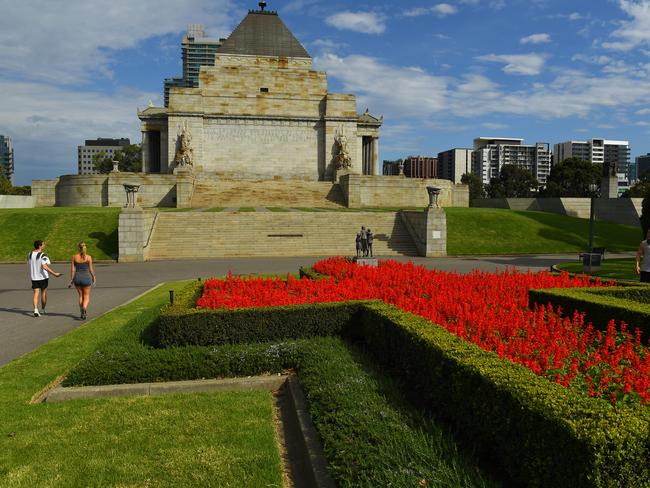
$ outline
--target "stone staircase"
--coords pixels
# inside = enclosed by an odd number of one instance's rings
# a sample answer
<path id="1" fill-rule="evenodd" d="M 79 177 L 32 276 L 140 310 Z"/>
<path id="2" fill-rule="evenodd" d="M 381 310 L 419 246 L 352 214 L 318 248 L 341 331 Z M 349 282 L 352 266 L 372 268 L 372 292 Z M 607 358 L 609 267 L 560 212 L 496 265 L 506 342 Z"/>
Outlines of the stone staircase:
<path id="1" fill-rule="evenodd" d="M 298 180 L 263 180 L 257 181 L 235 180 L 222 180 L 202 176 L 197 178 L 191 204 L 192 208 L 206 208 L 221 207 L 225 208 L 240 207 L 314 207 L 334 208 L 345 206 L 344 197 L 339 185 L 331 182 L 304 181 Z"/>
<path id="2" fill-rule="evenodd" d="M 264 212 L 190 212 L 163 212 L 158 215 L 147 254 L 147 260 L 210 258 L 256 256 L 315 256 L 344 255 L 351 256 L 355 254 L 355 235 L 362 225 L 370 227 L 375 235 L 373 247 L 375 256 L 417 255 L 415 246 L 398 214 L 390 212 L 296 212 L 286 213 Z"/>

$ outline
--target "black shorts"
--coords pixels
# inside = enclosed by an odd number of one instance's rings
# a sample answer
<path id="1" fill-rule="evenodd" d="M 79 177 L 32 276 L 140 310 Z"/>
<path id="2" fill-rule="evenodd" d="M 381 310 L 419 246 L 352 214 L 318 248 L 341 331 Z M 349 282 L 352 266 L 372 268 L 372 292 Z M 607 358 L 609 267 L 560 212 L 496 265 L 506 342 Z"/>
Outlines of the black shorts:
<path id="1" fill-rule="evenodd" d="M 43 289 L 43 290 L 48 288 L 48 279 L 44 279 L 42 280 L 32 280 L 32 289 Z"/>
<path id="2" fill-rule="evenodd" d="M 642 271 L 640 273 L 640 282 L 650 283 L 650 272 Z"/>

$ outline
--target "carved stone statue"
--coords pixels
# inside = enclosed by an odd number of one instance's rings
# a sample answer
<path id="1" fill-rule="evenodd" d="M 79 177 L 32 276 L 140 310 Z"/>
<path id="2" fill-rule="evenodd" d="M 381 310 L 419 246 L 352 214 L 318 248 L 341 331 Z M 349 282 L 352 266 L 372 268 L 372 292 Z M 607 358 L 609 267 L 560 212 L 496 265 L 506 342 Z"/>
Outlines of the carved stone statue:
<path id="1" fill-rule="evenodd" d="M 338 127 L 335 134 L 336 155 L 335 157 L 336 169 L 344 169 L 348 168 L 352 166 L 351 158 L 349 154 L 347 139 L 343 131 L 342 127 Z"/>
<path id="2" fill-rule="evenodd" d="M 186 121 L 184 121 L 181 130 L 181 132 L 178 137 L 179 142 L 179 146 L 176 152 L 174 160 L 177 167 L 193 166 L 193 149 L 191 145 L 192 137 Z"/>
<path id="3" fill-rule="evenodd" d="M 617 163 L 614 161 L 607 161 L 603 163 L 603 176 L 606 177 L 616 177 L 617 175 Z"/>

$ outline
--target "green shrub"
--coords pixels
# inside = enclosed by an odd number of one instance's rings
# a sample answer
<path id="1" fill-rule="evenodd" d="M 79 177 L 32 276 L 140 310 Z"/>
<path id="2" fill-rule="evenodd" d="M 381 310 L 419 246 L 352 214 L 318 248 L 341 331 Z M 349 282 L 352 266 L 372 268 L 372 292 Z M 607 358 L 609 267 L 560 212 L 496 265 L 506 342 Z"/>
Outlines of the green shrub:
<path id="1" fill-rule="evenodd" d="M 601 288 L 577 288 L 570 289 L 562 288 L 535 290 L 529 290 L 529 304 L 545 305 L 551 303 L 555 308 L 561 307 L 565 315 L 573 315 L 574 311 L 585 312 L 587 320 L 591 322 L 598 329 L 605 330 L 610 320 L 615 319 L 617 323 L 621 321 L 625 322 L 631 330 L 639 328 L 647 339 L 650 335 L 650 287 L 642 285 Z"/>
<path id="2" fill-rule="evenodd" d="M 300 267 L 299 270 L 299 277 L 301 278 L 306 277 L 310 279 L 322 279 L 329 278 L 329 276 L 318 273 L 311 267 Z"/>
<path id="3" fill-rule="evenodd" d="M 207 309 L 185 308 L 180 305 L 167 307 L 161 314 L 158 323 L 157 341 L 163 347 L 194 345 L 213 345 L 255 342 L 265 342 L 278 340 L 337 335 L 344 333 L 357 318 L 360 302 L 339 302 L 279 307 L 211 310 Z"/>
<path id="4" fill-rule="evenodd" d="M 622 408 L 618 410 L 605 401 L 584 396 L 537 376 L 525 367 L 512 363 L 461 339 L 421 318 L 408 314 L 388 305 L 375 303 L 365 305 L 362 317 L 363 337 L 376 359 L 395 372 L 418 400 L 468 441 L 505 470 L 516 482 L 535 487 L 564 487 L 645 486 L 650 480 L 647 461 L 648 451 L 648 418 Z"/>
<path id="5" fill-rule="evenodd" d="M 280 373 L 299 364 L 299 356 L 303 341 L 288 341 L 279 343 L 265 343 L 228 345 L 213 347 L 194 347 L 158 349 L 144 347 L 120 347 L 116 344 L 101 349 L 79 363 L 68 375 L 64 381 L 63 386 L 79 386 L 188 380 L 210 378 L 248 376 L 270 373 Z"/>
<path id="6" fill-rule="evenodd" d="M 351 350 L 340 338 L 317 338 L 305 343 L 301 366 L 297 372 L 307 400 L 311 417 L 321 436 L 330 474 L 340 487 L 418 487 L 421 480 L 425 480 L 428 486 L 451 487 L 491 485 L 473 464 L 457 453 L 455 444 L 438 426 L 419 411 L 405 403 L 397 386 L 374 368 L 361 353 Z"/>

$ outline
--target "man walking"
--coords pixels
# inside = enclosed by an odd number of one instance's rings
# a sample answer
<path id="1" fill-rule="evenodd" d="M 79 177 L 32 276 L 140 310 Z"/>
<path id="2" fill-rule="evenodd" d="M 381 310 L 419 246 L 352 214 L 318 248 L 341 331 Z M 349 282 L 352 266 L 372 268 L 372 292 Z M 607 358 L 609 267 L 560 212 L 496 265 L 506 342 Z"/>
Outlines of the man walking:
<path id="1" fill-rule="evenodd" d="M 34 251 L 30 252 L 28 256 L 28 263 L 30 271 L 30 276 L 32 281 L 33 297 L 34 317 L 39 317 L 41 314 L 38 309 L 39 293 L 40 295 L 42 313 L 45 313 L 45 309 L 47 301 L 47 290 L 49 277 L 48 273 L 52 273 L 55 277 L 60 277 L 61 273 L 56 272 L 49 267 L 50 261 L 48 257 L 44 252 L 45 242 L 37 239 L 34 243 Z"/>

